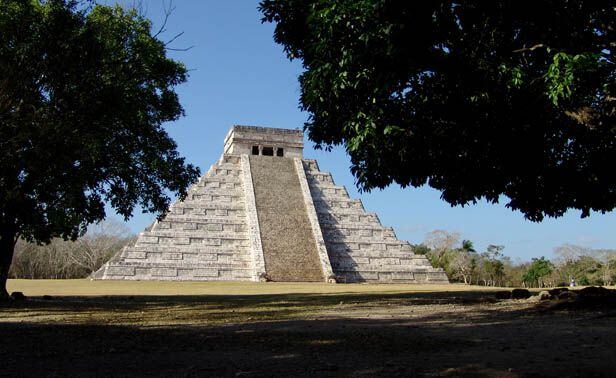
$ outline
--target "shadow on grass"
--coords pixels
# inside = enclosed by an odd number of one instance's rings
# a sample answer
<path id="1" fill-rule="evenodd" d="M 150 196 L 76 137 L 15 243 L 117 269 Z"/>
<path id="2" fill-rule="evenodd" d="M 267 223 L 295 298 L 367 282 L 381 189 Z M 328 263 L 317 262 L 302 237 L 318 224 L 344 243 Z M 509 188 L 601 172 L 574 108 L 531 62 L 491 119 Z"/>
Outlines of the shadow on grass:
<path id="1" fill-rule="evenodd" d="M 295 309 L 329 307 L 339 304 L 351 304 L 356 306 L 367 305 L 373 306 L 382 303 L 409 305 L 413 306 L 447 304 L 470 305 L 495 301 L 492 292 L 471 291 L 467 292 L 454 292 L 387 293 L 369 293 L 297 294 L 219 295 L 131 296 L 60 297 L 50 297 L 47 301 L 41 297 L 32 297 L 27 301 L 19 301 L 6 305 L 0 304 L 0 316 L 5 312 L 20 308 L 28 308 L 62 312 L 86 309 L 97 310 L 112 310 L 120 308 L 127 310 L 144 310 L 156 307 L 165 307 L 181 305 L 200 306 L 230 310 L 236 308 L 250 309 L 274 306 L 278 308 L 297 308 Z"/>
<path id="2" fill-rule="evenodd" d="M 499 311 L 489 306 L 478 309 L 476 304 L 485 302 L 485 293 L 456 293 L 372 294 L 296 294 L 241 296 L 132 297 L 57 298 L 50 301 L 36 299 L 0 308 L 0 360 L 3 366 L 0 375 L 15 376 L 345 376 L 612 376 L 616 368 L 612 357 L 616 346 L 616 328 L 611 320 L 599 320 L 590 324 L 567 313 L 540 313 L 533 311 Z M 400 316 L 390 319 L 310 318 L 310 314 L 323 310 L 354 309 L 365 307 L 379 308 L 391 305 L 434 306 L 435 313 L 424 313 L 419 317 Z M 469 317 L 463 311 L 453 314 L 446 311 L 450 303 L 469 306 Z M 71 314 L 99 316 L 80 323 L 72 321 Z M 39 322 L 28 322 L 27 316 L 52 316 Z M 179 324 L 166 323 L 165 316 L 179 318 Z M 120 325 L 107 322 L 110 318 L 127 322 Z M 230 320 L 232 324 L 222 324 L 219 320 Z"/>

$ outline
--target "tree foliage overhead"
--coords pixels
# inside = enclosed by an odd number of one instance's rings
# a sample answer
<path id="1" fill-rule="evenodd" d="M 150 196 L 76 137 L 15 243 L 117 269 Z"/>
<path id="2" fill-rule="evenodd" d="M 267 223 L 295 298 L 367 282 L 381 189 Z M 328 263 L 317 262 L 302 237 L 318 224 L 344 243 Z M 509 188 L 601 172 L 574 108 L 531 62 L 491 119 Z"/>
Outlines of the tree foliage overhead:
<path id="1" fill-rule="evenodd" d="M 133 10 L 104 6 L 82 7 L 74 0 L 0 0 L 0 263 L 0 281 L 5 279 L 14 243 L 19 236 L 29 241 L 48 242 L 52 237 L 75 238 L 85 231 L 87 225 L 105 218 L 105 203 L 109 203 L 118 213 L 128 219 L 137 205 L 150 212 L 163 213 L 170 203 L 168 190 L 185 197 L 187 188 L 200 172 L 177 153 L 176 146 L 162 126 L 164 122 L 175 120 L 184 113 L 173 87 L 187 80 L 185 66 L 167 57 L 165 44 L 152 32 L 150 22 Z"/>
<path id="2" fill-rule="evenodd" d="M 611 0 L 466 1 L 325 0 L 319 1 L 263 0 L 260 5 L 265 21 L 276 23 L 275 40 L 283 46 L 290 59 L 301 59 L 306 70 L 300 75 L 301 105 L 311 115 L 305 127 L 311 140 L 320 148 L 343 144 L 351 158 L 353 172 L 361 189 L 369 190 L 397 183 L 404 187 L 428 185 L 442 192 L 442 198 L 453 205 L 464 205 L 482 199 L 497 203 L 504 194 L 508 199 L 507 207 L 521 211 L 529 220 L 540 221 L 546 216 L 560 216 L 568 209 L 579 209 L 585 217 L 592 211 L 609 211 L 616 207 L 616 176 L 610 163 L 616 160 L 616 8 Z"/>

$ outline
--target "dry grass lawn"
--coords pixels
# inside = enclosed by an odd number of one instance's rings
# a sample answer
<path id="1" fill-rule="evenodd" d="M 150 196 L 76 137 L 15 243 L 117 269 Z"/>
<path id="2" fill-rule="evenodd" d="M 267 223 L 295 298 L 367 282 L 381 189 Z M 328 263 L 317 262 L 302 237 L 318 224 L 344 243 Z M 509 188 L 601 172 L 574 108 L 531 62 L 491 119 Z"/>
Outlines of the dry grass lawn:
<path id="1" fill-rule="evenodd" d="M 1 375 L 12 376 L 392 376 L 508 376 L 614 376 L 616 365 L 613 357 L 616 350 L 616 317 L 608 310 L 579 311 L 550 309 L 544 305 L 520 300 L 497 301 L 489 288 L 458 285 L 376 285 L 273 283 L 130 282 L 75 280 L 11 280 L 8 291 L 22 291 L 30 299 L 0 306 L 0 347 Z"/>

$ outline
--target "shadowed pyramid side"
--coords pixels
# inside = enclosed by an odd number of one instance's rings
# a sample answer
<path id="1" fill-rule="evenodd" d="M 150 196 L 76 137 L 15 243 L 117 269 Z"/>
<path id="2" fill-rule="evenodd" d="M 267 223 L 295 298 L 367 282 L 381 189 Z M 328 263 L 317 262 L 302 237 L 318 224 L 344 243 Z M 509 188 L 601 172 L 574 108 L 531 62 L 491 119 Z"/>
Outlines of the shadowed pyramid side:
<path id="1" fill-rule="evenodd" d="M 414 254 L 410 243 L 397 239 L 393 229 L 382 226 L 377 215 L 365 211 L 360 200 L 350 199 L 345 186 L 336 186 L 330 173 L 320 172 L 316 160 L 305 159 L 303 162 L 306 175 L 334 274 L 345 282 L 398 282 L 421 283 L 448 283 L 447 276 L 442 269 L 433 267 L 425 256 Z"/>

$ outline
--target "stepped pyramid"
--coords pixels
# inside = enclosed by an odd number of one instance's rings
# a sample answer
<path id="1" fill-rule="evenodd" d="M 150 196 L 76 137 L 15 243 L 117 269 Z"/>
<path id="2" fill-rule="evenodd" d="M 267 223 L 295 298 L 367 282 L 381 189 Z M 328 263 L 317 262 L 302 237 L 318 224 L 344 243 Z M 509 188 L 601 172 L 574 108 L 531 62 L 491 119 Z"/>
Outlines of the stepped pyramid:
<path id="1" fill-rule="evenodd" d="M 173 204 L 164 218 L 139 235 L 134 245 L 126 247 L 93 275 L 94 279 L 150 280 L 198 280 L 376 282 L 448 283 L 444 270 L 433 268 L 424 256 L 414 254 L 408 242 L 397 239 L 393 229 L 382 226 L 376 214 L 366 212 L 360 200 L 350 199 L 345 187 L 336 185 L 329 173 L 321 172 L 315 160 L 303 159 L 303 131 L 247 126 L 233 126 L 226 137 L 222 156 L 190 190 L 186 200 Z"/>

